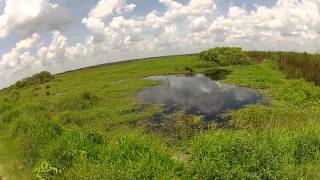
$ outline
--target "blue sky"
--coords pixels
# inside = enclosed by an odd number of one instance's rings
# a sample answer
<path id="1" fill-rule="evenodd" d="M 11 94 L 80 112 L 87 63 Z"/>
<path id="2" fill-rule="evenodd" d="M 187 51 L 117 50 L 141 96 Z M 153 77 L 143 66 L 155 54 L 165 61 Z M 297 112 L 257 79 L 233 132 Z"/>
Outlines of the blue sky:
<path id="1" fill-rule="evenodd" d="M 0 0 L 0 88 L 11 84 L 17 80 L 42 70 L 47 70 L 55 73 L 91 65 L 141 57 L 197 52 L 210 47 L 221 46 L 239 46 L 245 49 L 272 50 L 290 50 L 315 52 L 320 45 L 319 39 L 320 29 L 320 0 L 180 0 L 5 0 Z"/>

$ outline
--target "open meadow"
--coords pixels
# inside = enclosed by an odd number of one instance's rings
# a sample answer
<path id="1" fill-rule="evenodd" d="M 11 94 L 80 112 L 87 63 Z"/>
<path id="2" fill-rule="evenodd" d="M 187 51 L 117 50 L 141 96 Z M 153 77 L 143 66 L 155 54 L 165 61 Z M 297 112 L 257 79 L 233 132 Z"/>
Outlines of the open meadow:
<path id="1" fill-rule="evenodd" d="M 251 53 L 239 62 L 209 59 L 203 60 L 197 55 L 186 55 L 154 58 L 100 66 L 59 74 L 53 77 L 49 74 L 39 81 L 27 80 L 9 88 L 0 91 L 0 162 L 8 178 L 17 179 L 90 179 L 320 179 L 320 88 L 314 85 L 319 83 L 319 78 L 302 75 L 307 71 L 291 61 L 284 61 L 284 55 L 272 54 L 259 59 L 257 54 Z M 217 70 L 226 70 L 230 73 L 220 82 L 254 89 L 268 100 L 245 106 L 241 109 L 224 112 L 229 118 L 228 122 L 222 126 L 216 125 L 214 121 L 205 126 L 199 117 L 186 115 L 182 112 L 175 112 L 167 120 L 174 122 L 169 125 L 161 126 L 155 129 L 150 119 L 164 110 L 165 106 L 136 102 L 137 94 L 147 88 L 161 84 L 161 82 L 144 79 L 151 76 L 181 74 L 197 74 Z M 287 76 L 292 72 L 295 67 L 296 76 Z M 286 68 L 289 63 L 293 64 L 292 68 Z"/>

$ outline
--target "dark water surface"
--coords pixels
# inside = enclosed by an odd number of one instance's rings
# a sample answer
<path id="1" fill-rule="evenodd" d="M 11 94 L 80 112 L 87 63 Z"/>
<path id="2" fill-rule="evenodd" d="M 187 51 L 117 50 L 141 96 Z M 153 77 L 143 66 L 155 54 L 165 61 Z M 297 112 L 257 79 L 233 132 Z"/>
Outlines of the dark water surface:
<path id="1" fill-rule="evenodd" d="M 165 104 L 166 109 L 162 114 L 169 114 L 176 111 L 185 111 L 187 114 L 204 116 L 204 120 L 208 122 L 214 120 L 221 121 L 225 120 L 221 115 L 222 112 L 233 109 L 238 109 L 244 107 L 245 105 L 257 103 L 262 97 L 254 91 L 254 90 L 226 84 L 212 80 L 205 76 L 199 74 L 191 77 L 185 76 L 162 76 L 150 77 L 146 79 L 159 81 L 163 81 L 162 85 L 156 86 L 145 90 L 138 95 L 138 99 L 150 104 Z"/>

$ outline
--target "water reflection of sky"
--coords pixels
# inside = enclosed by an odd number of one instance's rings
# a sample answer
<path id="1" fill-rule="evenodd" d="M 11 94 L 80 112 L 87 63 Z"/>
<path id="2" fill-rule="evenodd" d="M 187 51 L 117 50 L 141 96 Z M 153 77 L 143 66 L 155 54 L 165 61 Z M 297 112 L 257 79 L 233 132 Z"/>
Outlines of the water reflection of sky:
<path id="1" fill-rule="evenodd" d="M 148 78 L 154 80 L 163 81 L 163 85 L 152 87 L 142 92 L 137 96 L 147 103 L 156 104 L 165 104 L 167 108 L 171 108 L 174 111 L 184 111 L 189 114 L 204 115 L 206 121 L 215 119 L 219 119 L 219 115 L 220 113 L 230 109 L 237 109 L 249 104 L 257 103 L 261 97 L 254 90 L 225 84 L 217 81 L 214 81 L 202 75 L 197 75 L 193 77 L 175 76 L 160 76 Z"/>

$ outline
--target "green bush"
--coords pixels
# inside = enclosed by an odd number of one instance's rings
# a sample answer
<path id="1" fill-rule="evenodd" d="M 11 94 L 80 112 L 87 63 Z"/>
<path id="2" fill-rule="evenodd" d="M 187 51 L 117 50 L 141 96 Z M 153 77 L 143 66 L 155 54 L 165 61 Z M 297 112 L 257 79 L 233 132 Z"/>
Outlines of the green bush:
<path id="1" fill-rule="evenodd" d="M 36 84 L 40 84 L 45 83 L 50 81 L 55 78 L 54 77 L 50 72 L 44 71 L 39 73 L 32 75 L 34 76 L 28 77 L 22 80 L 15 83 L 14 87 L 20 89 L 18 88 L 23 88 L 23 87 Z"/>
<path id="2" fill-rule="evenodd" d="M 35 177 L 42 180 L 52 178 L 60 174 L 62 172 L 60 171 L 55 167 L 50 166 L 49 162 L 43 161 L 37 166 L 38 167 L 34 169 L 34 171 Z"/>
<path id="3" fill-rule="evenodd" d="M 241 48 L 229 47 L 219 47 L 211 49 L 201 52 L 200 54 L 200 58 L 206 61 L 213 62 L 218 64 L 222 66 L 226 66 L 238 64 L 246 64 L 250 63 L 250 59 L 248 55 L 247 54 L 243 52 Z"/>

